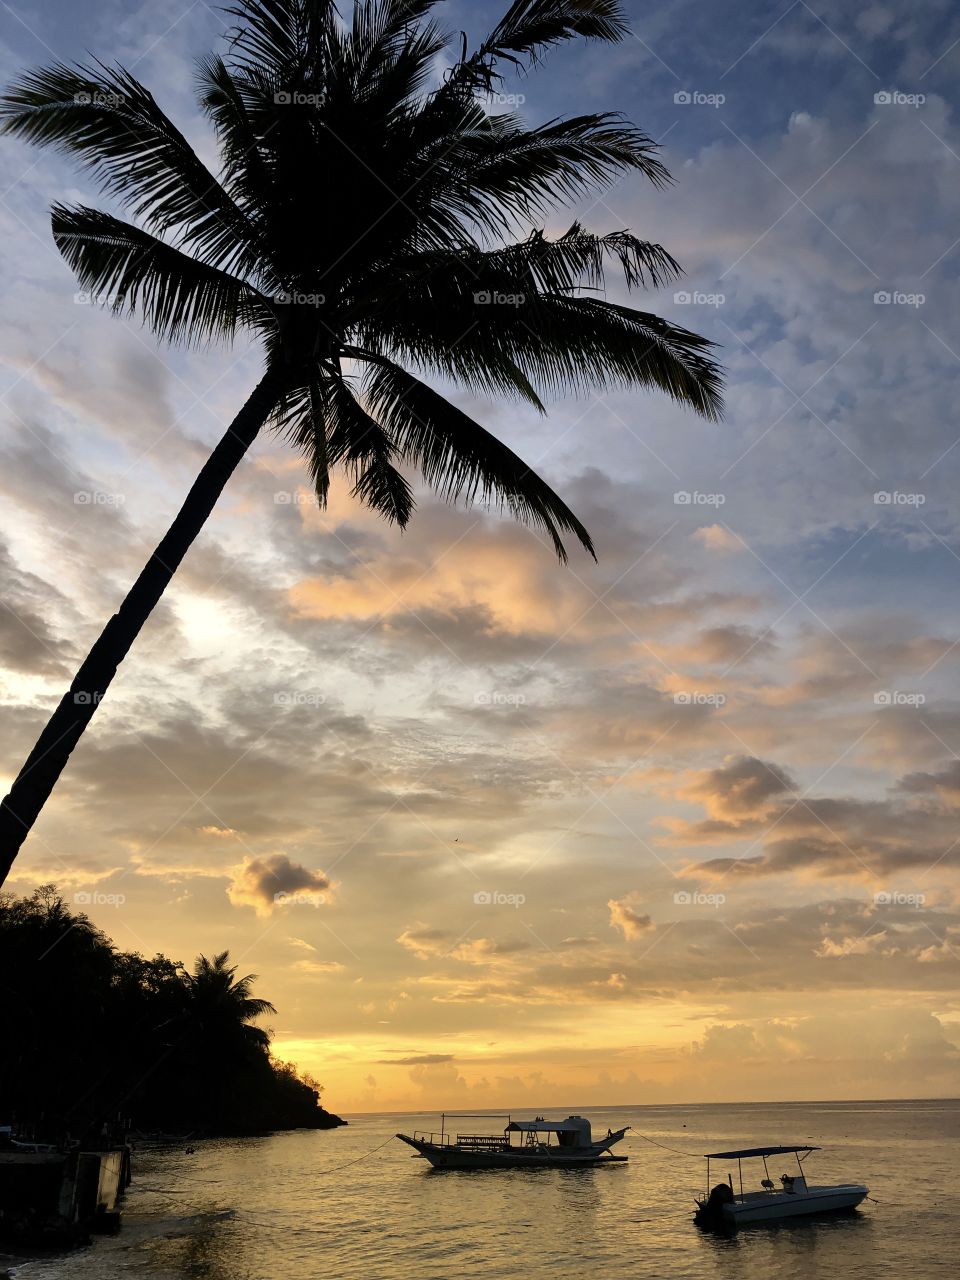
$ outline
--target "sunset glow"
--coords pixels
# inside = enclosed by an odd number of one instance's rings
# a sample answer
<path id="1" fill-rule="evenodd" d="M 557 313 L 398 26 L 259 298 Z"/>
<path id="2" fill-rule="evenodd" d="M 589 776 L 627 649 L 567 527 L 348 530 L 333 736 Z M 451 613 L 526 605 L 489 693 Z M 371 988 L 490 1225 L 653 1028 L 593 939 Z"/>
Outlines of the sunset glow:
<path id="1" fill-rule="evenodd" d="M 274 1005 L 275 1051 L 325 1084 L 324 1103 L 337 1112 L 955 1095 L 960 1077 L 958 822 L 960 807 L 957 202 L 960 126 L 947 100 L 960 52 L 942 54 L 940 17 L 920 15 L 909 34 L 879 8 L 848 16 L 841 41 L 800 5 L 742 61 L 717 55 L 708 20 L 666 5 L 644 8 L 643 44 L 563 48 L 536 77 L 504 83 L 530 119 L 618 107 L 659 140 L 675 185 L 661 192 L 633 177 L 546 229 L 558 235 L 578 216 L 599 232 L 628 228 L 665 246 L 686 269 L 680 284 L 635 301 L 719 342 L 728 380 L 726 421 L 710 424 L 661 397 L 630 392 L 553 399 L 544 418 L 531 407 L 444 389 L 549 480 L 594 536 L 599 563 L 574 546 L 564 566 L 545 538 L 496 511 L 445 505 L 418 486 L 418 511 L 403 535 L 351 499 L 349 482 L 334 472 L 329 508 L 318 510 L 301 457 L 273 433 L 260 438 L 136 644 L 18 860 L 6 889 L 22 894 L 51 881 L 124 949 L 191 962 L 224 949 Z M 260 376 L 255 349 L 169 351 L 145 331 L 82 300 L 40 214 L 60 195 L 95 205 L 93 182 L 60 157 L 10 142 L 3 147 L 4 360 L 0 547 L 0 775 L 9 783 L 82 657 L 163 532 L 204 459 Z M 54 3 L 26 26 L 5 23 L 3 73 L 87 47 L 134 65 L 210 164 L 213 144 L 192 100 L 191 61 L 223 37 L 221 17 L 199 4 L 166 32 L 153 6 Z M 503 5 L 444 5 L 443 26 L 483 28 Z M 883 100 L 885 89 L 922 83 L 922 105 Z M 735 9 L 730 19 L 750 47 L 754 18 Z"/>

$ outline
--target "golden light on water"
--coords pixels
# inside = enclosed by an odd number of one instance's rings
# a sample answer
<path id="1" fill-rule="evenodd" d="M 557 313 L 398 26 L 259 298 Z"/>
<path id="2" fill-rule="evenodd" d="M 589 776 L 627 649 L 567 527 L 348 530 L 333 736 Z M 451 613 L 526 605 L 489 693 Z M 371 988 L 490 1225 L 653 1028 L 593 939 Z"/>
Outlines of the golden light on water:
<path id="1" fill-rule="evenodd" d="M 710 31 L 703 62 L 676 28 L 678 73 L 593 62 L 571 48 L 526 85 L 530 118 L 620 106 L 661 139 L 677 184 L 664 192 L 624 180 L 597 205 L 568 211 L 606 230 L 629 227 L 661 240 L 687 271 L 683 286 L 639 301 L 721 343 L 731 385 L 725 423 L 704 422 L 658 395 L 619 391 L 551 398 L 547 413 L 464 389 L 450 395 L 548 478 L 593 534 L 599 563 L 575 550 L 562 566 L 542 537 L 497 511 L 443 504 L 418 487 L 418 512 L 403 535 L 359 507 L 336 475 L 326 511 L 316 509 L 303 461 L 273 432 L 259 439 L 130 655 L 15 868 L 14 893 L 53 881 L 124 949 L 186 961 L 225 949 L 275 1005 L 276 1052 L 319 1077 L 334 1110 L 956 1094 L 960 1048 L 957 822 L 960 772 L 955 312 L 956 121 L 950 116 L 952 57 L 929 36 L 929 100 L 922 109 L 878 101 L 863 65 L 901 66 L 901 30 L 871 8 L 823 63 L 803 62 L 804 89 L 779 61 L 799 57 L 786 14 L 773 50 L 744 29 L 724 105 L 675 102 L 678 75 L 718 76 Z M 73 302 L 75 284 L 37 227 L 51 194 L 82 190 L 64 158 L 8 147 L 3 157 L 5 414 L 0 451 L 0 704 L 4 789 L 103 624 L 143 565 L 210 450 L 260 375 L 256 351 L 166 351 L 134 323 Z M 180 70 L 222 35 L 203 5 L 158 39 L 143 11 L 123 24 L 96 1 L 105 58 L 132 49 L 188 134 L 210 140 Z M 54 4 L 39 47 L 9 36 L 8 62 L 33 63 L 54 45 L 67 61 L 88 41 L 69 7 Z"/>

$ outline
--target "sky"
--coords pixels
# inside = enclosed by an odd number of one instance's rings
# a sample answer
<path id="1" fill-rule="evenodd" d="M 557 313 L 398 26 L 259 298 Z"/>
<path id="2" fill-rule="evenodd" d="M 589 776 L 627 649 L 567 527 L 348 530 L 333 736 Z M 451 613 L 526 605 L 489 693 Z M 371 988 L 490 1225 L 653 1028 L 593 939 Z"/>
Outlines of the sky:
<path id="1" fill-rule="evenodd" d="M 579 111 L 619 109 L 658 141 L 675 184 L 659 193 L 634 176 L 549 222 L 554 234 L 578 217 L 599 232 L 626 228 L 664 245 L 685 267 L 684 280 L 637 302 L 717 341 L 728 378 L 726 421 L 711 425 L 652 393 L 556 398 L 546 415 L 458 391 L 454 398 L 550 479 L 593 533 L 599 563 L 576 550 L 562 567 L 541 537 L 494 513 L 444 506 L 421 489 L 412 526 L 403 535 L 356 507 L 343 479 L 319 512 L 301 458 L 268 434 L 253 448 L 125 664 L 16 865 L 12 891 L 52 881 L 123 948 L 190 961 L 226 948 L 275 1006 L 276 1052 L 319 1078 L 335 1111 L 957 1095 L 960 1090 L 960 838 L 958 276 L 960 265 L 960 12 L 946 0 L 900 6 L 833 0 L 755 5 L 628 2 L 632 33 L 618 46 L 563 47 L 532 77 L 504 82 L 532 123 Z M 91 179 L 60 158 L 7 140 L 0 149 L 0 489 L 0 784 L 8 785 L 79 662 L 169 523 L 200 465 L 258 378 L 257 349 L 170 352 L 137 326 L 88 306 L 52 244 L 46 211 L 54 199 L 103 204 Z M 194 59 L 222 44 L 227 18 L 203 0 L 0 1 L 0 79 L 55 59 L 119 60 L 145 82 L 211 166 L 216 151 L 191 94 Z M 443 24 L 479 37 L 503 5 L 440 3 Z"/>

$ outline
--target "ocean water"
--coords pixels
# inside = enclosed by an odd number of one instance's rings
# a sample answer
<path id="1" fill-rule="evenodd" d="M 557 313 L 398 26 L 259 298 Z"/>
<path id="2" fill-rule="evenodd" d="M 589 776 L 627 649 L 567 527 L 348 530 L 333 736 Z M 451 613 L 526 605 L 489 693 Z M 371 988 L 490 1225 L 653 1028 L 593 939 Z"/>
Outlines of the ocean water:
<path id="1" fill-rule="evenodd" d="M 14 1263 L 16 1280 L 140 1280 L 312 1280 L 329 1276 L 360 1280 L 544 1279 L 577 1274 L 607 1279 L 657 1277 L 777 1280 L 848 1277 L 852 1280 L 920 1280 L 952 1274 L 960 1254 L 960 1208 L 956 1185 L 960 1101 L 925 1101 L 665 1107 L 583 1108 L 597 1132 L 629 1123 L 636 1129 L 617 1149 L 629 1163 L 585 1170 L 435 1172 L 390 1134 L 437 1127 L 436 1115 L 356 1115 L 345 1129 L 198 1143 L 193 1156 L 179 1149 L 141 1152 L 134 1160 L 135 1181 L 127 1195 L 122 1232 L 71 1254 Z M 692 1225 L 693 1195 L 705 1186 L 704 1150 L 799 1141 L 824 1146 L 807 1165 L 811 1182 L 865 1181 L 873 1198 L 853 1215 L 744 1229 L 731 1238 L 704 1235 Z M 452 1127 L 471 1132 L 495 1132 L 503 1126 L 492 1114 L 489 1122 L 471 1120 Z M 688 1154 L 672 1154 L 646 1142 L 640 1134 Z M 559 1119 L 569 1112 L 553 1109 L 542 1114 Z"/>

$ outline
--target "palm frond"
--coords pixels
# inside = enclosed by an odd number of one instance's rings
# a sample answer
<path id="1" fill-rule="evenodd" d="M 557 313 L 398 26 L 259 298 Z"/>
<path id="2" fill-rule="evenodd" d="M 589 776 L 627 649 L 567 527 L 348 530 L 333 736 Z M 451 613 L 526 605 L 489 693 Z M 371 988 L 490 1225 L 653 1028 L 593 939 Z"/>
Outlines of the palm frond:
<path id="1" fill-rule="evenodd" d="M 319 507 L 325 508 L 328 500 L 330 483 L 330 454 L 326 416 L 324 412 L 322 391 L 318 383 L 311 383 L 309 390 L 309 407 L 308 418 L 310 435 L 304 451 L 307 457 L 311 478 L 317 496 Z"/>
<path id="2" fill-rule="evenodd" d="M 251 1020 L 269 1014 L 276 1014 L 276 1008 L 270 1001 L 261 998 L 244 996 L 241 1010 L 244 1020 Z"/>
<path id="3" fill-rule="evenodd" d="M 401 118 L 434 75 L 436 58 L 447 46 L 448 38 L 435 23 L 430 23 L 400 39 L 388 29 L 382 36 L 374 33 L 369 41 L 356 31 L 346 45 L 342 62 L 345 76 L 349 79 L 355 105 L 359 108 L 377 106 L 384 112 L 387 122 Z"/>
<path id="4" fill-rule="evenodd" d="M 621 4 L 616 0 L 516 0 L 478 50 L 469 57 L 464 55 L 451 71 L 439 93 L 441 97 L 490 90 L 499 78 L 496 68 L 498 61 L 506 61 L 521 70 L 538 63 L 548 48 L 577 37 L 618 43 L 628 31 Z"/>
<path id="5" fill-rule="evenodd" d="M 500 239 L 547 217 L 559 206 L 606 190 L 625 172 L 640 172 L 657 188 L 673 181 L 658 155 L 659 145 L 616 113 L 598 113 L 551 121 L 531 129 L 512 113 L 486 114 L 477 100 L 454 103 L 450 110 L 435 114 L 430 104 L 412 116 L 409 129 L 416 156 L 415 176 L 409 181 L 405 198 L 423 218 L 452 215 L 465 226 L 475 226 L 487 239 Z"/>
<path id="6" fill-rule="evenodd" d="M 683 274 L 679 264 L 661 245 L 641 240 L 627 231 L 610 232 L 602 235 L 590 232 L 576 221 L 561 236 L 551 239 L 537 229 L 526 240 L 488 251 L 461 250 L 447 255 L 423 256 L 427 282 L 434 284 L 438 277 L 473 282 L 475 286 L 496 283 L 501 289 L 511 285 L 514 290 L 530 290 L 537 294 L 571 293 L 580 288 L 605 289 L 607 263 L 613 259 L 627 288 L 659 288 Z"/>
<path id="7" fill-rule="evenodd" d="M 412 490 L 407 480 L 389 459 L 390 455 L 383 452 L 376 452 L 362 468 L 352 491 L 353 496 L 391 522 L 397 524 L 401 529 L 406 528 L 415 508 Z"/>
<path id="8" fill-rule="evenodd" d="M 583 340 L 572 344 L 590 369 L 599 373 L 597 381 L 603 385 L 634 385 L 658 388 L 678 403 L 692 408 L 705 419 L 718 422 L 723 416 L 723 370 L 710 354 L 716 345 L 709 339 L 655 315 L 603 300 L 583 297 L 556 299 L 553 304 L 555 317 L 560 326 L 579 326 Z M 568 366 L 568 377 L 575 372 Z"/>
<path id="9" fill-rule="evenodd" d="M 455 139 L 440 160 L 434 184 L 441 191 L 449 190 L 459 195 L 467 215 L 473 202 L 495 213 L 499 205 L 502 210 L 500 224 L 505 226 L 508 214 L 517 220 L 548 213 L 559 203 L 607 189 L 620 175 L 631 170 L 643 174 L 656 188 L 664 187 L 673 180 L 658 156 L 658 144 L 615 113 L 601 113 L 551 121 L 532 129 L 516 127 L 510 118 L 496 116 L 474 130 Z"/>
<path id="10" fill-rule="evenodd" d="M 588 531 L 553 490 L 510 449 L 442 395 L 391 361 L 372 359 L 363 383 L 370 407 L 389 434 L 400 458 L 416 466 L 426 481 L 445 501 L 483 501 L 507 508 L 519 521 L 542 528 L 548 535 L 561 562 L 568 558 L 561 534 L 571 532 L 591 555 L 596 556 Z"/>
<path id="11" fill-rule="evenodd" d="M 327 371 L 326 376 L 290 397 L 274 417 L 275 424 L 305 456 L 320 506 L 326 505 L 330 468 L 341 464 L 353 479 L 352 495 L 390 521 L 405 529 L 415 507 L 410 484 L 395 465 L 398 457 L 396 447 L 381 424 L 364 409 L 339 371 Z"/>
<path id="12" fill-rule="evenodd" d="M 653 314 L 597 298 L 579 296 L 572 282 L 556 287 L 581 255 L 590 272 L 603 267 L 589 257 L 602 251 L 598 244 L 578 251 L 575 236 L 568 247 L 561 241 L 543 242 L 543 260 L 536 262 L 537 243 L 485 254 L 450 254 L 446 273 L 435 272 L 422 282 L 409 283 L 403 305 L 382 310 L 356 326 L 356 345 L 478 390 L 511 391 L 505 369 L 516 369 L 538 395 L 632 387 L 657 387 L 710 420 L 722 417 L 722 370 L 712 358 L 713 342 Z M 663 278 L 672 268 L 668 254 L 661 260 L 658 247 L 626 242 L 620 242 L 615 252 L 627 254 L 632 273 L 656 271 Z M 544 288 L 552 272 L 555 276 L 553 289 Z"/>
<path id="13" fill-rule="evenodd" d="M 416 24 L 438 5 L 439 0 L 358 0 L 354 5 L 352 24 L 347 46 L 354 76 L 363 70 L 395 60 L 408 49 L 416 46 L 422 39 L 424 30 L 438 31 L 432 24 L 418 30 Z M 440 47 L 446 46 L 447 40 L 444 36 Z"/>
<path id="14" fill-rule="evenodd" d="M 52 229 L 55 242 L 91 302 L 108 306 L 118 313 L 139 311 L 144 322 L 163 340 L 194 343 L 216 339 L 231 341 L 240 325 L 262 328 L 272 322 L 266 302 L 246 282 L 188 255 L 143 230 L 104 212 L 82 206 L 70 207 L 57 204 L 52 211 Z"/>
<path id="15" fill-rule="evenodd" d="M 255 271 L 258 259 L 255 232 L 244 216 L 155 101 L 151 93 L 123 68 L 110 69 L 98 63 L 92 67 L 56 65 L 25 74 L 0 100 L 0 127 L 5 133 L 78 156 L 107 193 L 121 201 L 146 226 L 161 233 L 176 230 L 182 244 L 213 265 L 241 271 Z"/>
<path id="16" fill-rule="evenodd" d="M 221 56 L 211 55 L 200 60 L 197 67 L 196 82 L 200 106 L 214 125 L 220 150 L 224 187 L 254 225 L 261 217 L 270 194 L 271 180 L 269 166 L 262 151 L 262 137 L 252 117 L 243 79 L 232 75 Z"/>
<path id="17" fill-rule="evenodd" d="M 329 456 L 334 464 L 341 463 L 354 472 L 356 479 L 352 495 L 389 520 L 405 528 L 414 510 L 412 491 L 406 479 L 395 467 L 396 450 L 387 432 L 360 404 L 344 380 L 337 376 L 326 383 L 324 398 Z"/>
<path id="18" fill-rule="evenodd" d="M 515 0 L 489 37 L 485 45 L 491 57 L 516 57 L 526 55 L 536 60 L 544 50 L 558 43 L 577 37 L 612 42 L 621 41 L 628 30 L 622 6 L 617 0 Z"/>
<path id="19" fill-rule="evenodd" d="M 238 0 L 228 7 L 224 11 L 238 20 L 230 35 L 231 61 L 240 68 L 264 70 L 276 80 L 278 87 L 293 87 L 302 75 L 319 70 L 331 35 L 335 31 L 336 7 L 334 0 Z"/>

